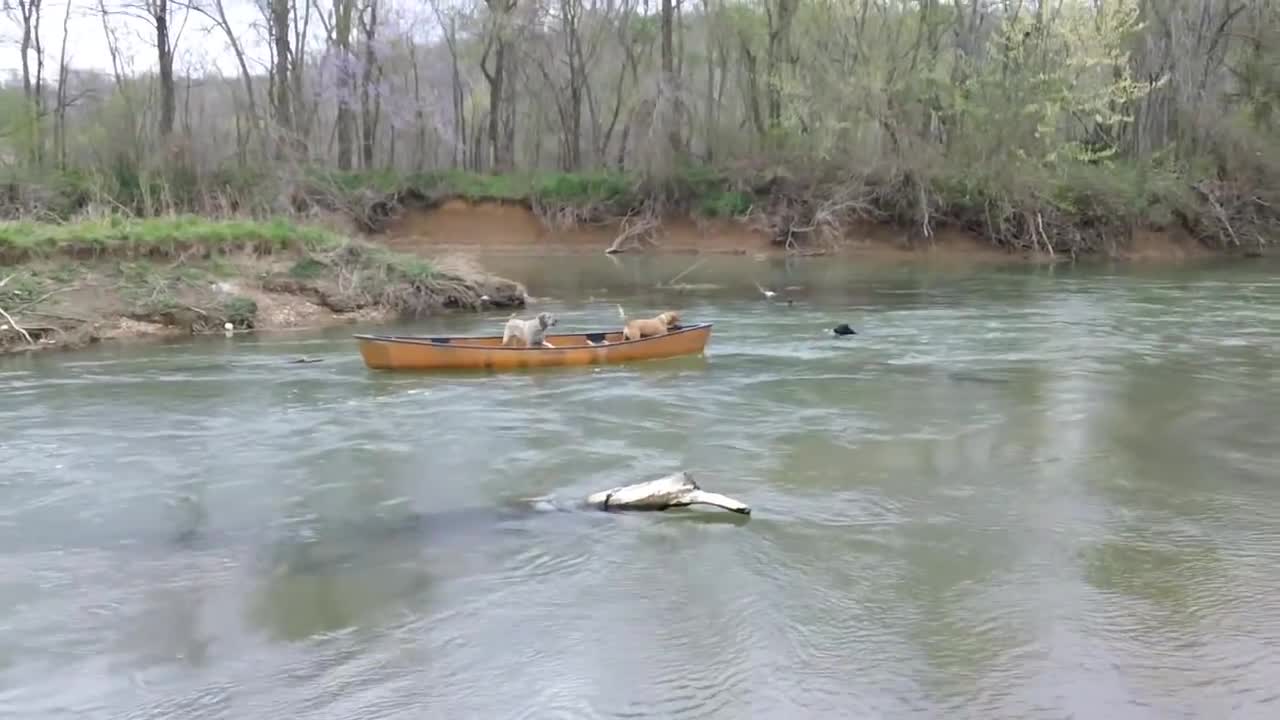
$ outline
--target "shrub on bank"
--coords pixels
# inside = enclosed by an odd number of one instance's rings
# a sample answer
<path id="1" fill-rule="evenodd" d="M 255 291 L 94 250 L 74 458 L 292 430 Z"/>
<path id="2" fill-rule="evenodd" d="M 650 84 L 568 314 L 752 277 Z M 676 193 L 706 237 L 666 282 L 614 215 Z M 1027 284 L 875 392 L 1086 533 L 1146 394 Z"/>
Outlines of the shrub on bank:
<path id="1" fill-rule="evenodd" d="M 38 196 L 46 217 L 66 219 L 90 206 L 123 206 L 144 220 L 105 219 L 61 225 L 25 222 L 0 225 L 0 256 L 11 260 L 47 252 L 168 254 L 250 246 L 263 253 L 300 245 L 311 248 L 335 242 L 325 231 L 277 219 L 321 208 L 345 214 L 366 229 L 377 231 L 405 205 L 432 206 L 449 199 L 521 203 L 555 228 L 645 215 L 652 226 L 660 217 L 679 214 L 748 220 L 772 233 L 779 244 L 803 245 L 842 235 L 854 221 L 871 220 L 900 224 L 918 241 L 948 224 L 976 232 L 997 246 L 1013 249 L 1041 248 L 1077 254 L 1123 244 L 1135 226 L 1165 229 L 1178 224 L 1210 246 L 1264 243 L 1268 228 L 1280 227 L 1280 207 L 1241 184 L 1194 182 L 1183 169 L 1118 160 L 1066 160 L 1048 164 L 1026 161 L 958 167 L 946 163 L 920 168 L 881 167 L 852 170 L 836 162 L 810 164 L 801 173 L 778 166 L 726 169 L 688 165 L 660 180 L 619 172 L 483 174 L 453 170 L 422 173 L 305 171 L 297 183 L 252 173 L 183 180 L 181 192 L 140 188 L 153 180 L 115 179 L 112 184 L 71 173 L 46 178 L 39 189 L 10 194 L 5 214 L 31 216 L 31 208 L 21 204 Z M 215 217 L 234 215 L 265 219 L 214 222 L 189 214 L 148 215 L 158 192 L 172 211 Z M 125 188 L 120 197 L 103 198 L 107 187 Z"/>

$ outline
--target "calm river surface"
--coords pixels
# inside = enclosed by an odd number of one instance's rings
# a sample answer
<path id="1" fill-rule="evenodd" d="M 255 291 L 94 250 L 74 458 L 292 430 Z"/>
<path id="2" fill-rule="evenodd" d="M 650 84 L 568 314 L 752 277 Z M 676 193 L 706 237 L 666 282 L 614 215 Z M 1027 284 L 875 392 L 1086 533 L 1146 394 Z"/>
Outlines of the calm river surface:
<path id="1" fill-rule="evenodd" d="M 0 716 L 18 718 L 848 718 L 1280 718 L 1280 267 L 1260 263 L 1159 269 L 862 268 L 821 258 L 788 264 L 712 258 L 681 278 L 685 292 L 654 288 L 689 266 L 689 258 L 487 259 L 493 270 L 523 280 L 566 329 L 617 325 L 616 302 L 636 316 L 678 305 L 687 320 L 717 323 L 705 358 L 497 375 L 409 375 L 366 371 L 347 329 L 99 348 L 0 361 Z M 750 519 L 712 509 L 649 513 L 485 513 L 530 496 L 573 497 L 681 469 L 754 507 Z M 499 332 L 507 312 L 426 320 L 406 327 L 419 332 Z M 764 301 L 754 285 L 799 286 L 792 306 Z M 846 320 L 861 334 L 836 339 L 826 329 Z M 301 354 L 323 362 L 287 365 Z"/>

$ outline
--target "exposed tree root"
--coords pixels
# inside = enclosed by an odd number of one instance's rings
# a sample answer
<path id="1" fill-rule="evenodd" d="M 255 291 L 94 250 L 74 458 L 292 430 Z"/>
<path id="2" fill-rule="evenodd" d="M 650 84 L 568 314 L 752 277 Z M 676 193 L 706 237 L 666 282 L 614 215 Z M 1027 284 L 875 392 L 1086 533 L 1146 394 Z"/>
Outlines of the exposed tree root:
<path id="1" fill-rule="evenodd" d="M 874 194 L 862 178 L 852 178 L 837 182 L 803 185 L 785 181 L 770 181 L 768 198 L 762 206 L 758 206 L 750 213 L 748 222 L 754 228 L 769 235 L 775 244 L 783 246 L 789 253 L 811 253 L 836 243 L 845 236 L 854 221 L 881 216 L 874 203 Z"/>
<path id="2" fill-rule="evenodd" d="M 0 328 L 0 330 L 11 329 L 21 335 L 28 344 L 35 344 L 29 332 L 20 325 L 2 308 L 0 308 L 0 316 L 7 322 L 7 326 Z M 0 280 L 0 288 L 2 288 L 15 276 L 11 274 Z"/>
<path id="3" fill-rule="evenodd" d="M 0 308 L 0 315 L 7 323 L 6 328 L 0 328 L 1 329 L 11 328 L 22 336 L 28 344 L 34 344 L 34 341 L 28 331 L 20 325 L 2 308 Z"/>
<path id="4" fill-rule="evenodd" d="M 623 218 L 620 233 L 605 251 L 606 254 L 612 254 L 621 253 L 637 247 L 654 247 L 659 244 L 655 238 L 660 225 L 660 220 L 658 214 L 652 210 L 651 206 L 646 205 L 645 209 L 638 215 L 629 215 Z"/>
<path id="5" fill-rule="evenodd" d="M 614 221 L 617 217 L 606 204 L 595 202 L 588 202 L 580 204 L 565 203 L 548 201 L 534 196 L 529 201 L 530 208 L 546 227 L 554 231 L 565 231 L 584 225 L 601 225 Z"/>
<path id="6" fill-rule="evenodd" d="M 1197 183 L 1193 188 L 1206 205 L 1206 211 L 1184 220 L 1193 234 L 1204 243 L 1222 248 L 1240 249 L 1259 252 L 1269 244 L 1268 238 L 1280 236 L 1280 193 L 1273 192 L 1268 194 L 1263 190 L 1247 190 L 1239 185 L 1220 181 Z"/>

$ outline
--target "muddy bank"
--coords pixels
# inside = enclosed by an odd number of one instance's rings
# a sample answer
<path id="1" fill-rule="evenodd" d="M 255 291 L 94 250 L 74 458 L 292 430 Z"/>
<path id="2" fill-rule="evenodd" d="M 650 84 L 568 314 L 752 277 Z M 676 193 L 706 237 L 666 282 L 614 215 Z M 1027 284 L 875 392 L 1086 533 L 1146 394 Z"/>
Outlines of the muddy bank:
<path id="1" fill-rule="evenodd" d="M 603 253 L 631 228 L 625 221 L 611 221 L 554 229 L 523 203 L 453 199 L 432 207 L 405 207 L 368 238 L 395 250 L 420 254 L 451 250 L 482 249 L 487 253 Z M 1036 251 L 1013 251 L 995 246 L 975 233 L 953 228 L 939 228 L 929 240 L 914 239 L 910 231 L 894 224 L 865 221 L 852 224 L 840 238 L 822 244 L 790 250 L 801 254 L 830 255 L 865 261 L 895 261 L 913 260 L 956 262 L 1050 262 L 1074 259 L 1067 255 Z M 649 242 L 632 244 L 622 252 L 633 253 L 781 255 L 789 251 L 775 241 L 773 233 L 742 220 L 676 216 L 664 218 L 651 232 Z M 1106 251 L 1105 258 L 1138 261 L 1178 261 L 1209 256 L 1214 253 L 1183 230 L 1135 230 L 1127 243 L 1117 243 Z"/>
<path id="2" fill-rule="evenodd" d="M 303 329 L 361 322 L 382 322 L 447 310 L 476 310 L 488 307 L 524 307 L 527 297 L 524 285 L 489 274 L 462 259 L 442 258 L 429 267 L 403 266 L 380 249 L 355 244 L 319 252 L 287 253 L 266 256 L 247 253 L 198 258 L 103 258 L 88 262 L 56 257 L 36 260 L 4 270 L 0 282 L 0 354 L 55 349 L 73 349 L 103 341 L 237 332 Z"/>

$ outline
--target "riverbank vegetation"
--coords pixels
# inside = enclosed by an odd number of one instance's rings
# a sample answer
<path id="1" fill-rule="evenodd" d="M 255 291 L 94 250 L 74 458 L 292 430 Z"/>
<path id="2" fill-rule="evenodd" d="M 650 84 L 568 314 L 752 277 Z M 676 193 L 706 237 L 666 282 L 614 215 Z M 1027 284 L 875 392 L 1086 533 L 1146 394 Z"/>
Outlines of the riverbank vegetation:
<path id="1" fill-rule="evenodd" d="M 438 265 L 313 226 L 301 226 L 279 219 L 261 222 L 246 220 L 215 221 L 191 216 L 171 216 L 129 220 L 116 216 L 59 224 L 9 221 L 0 226 L 0 352 L 57 346 L 70 348 L 106 337 L 146 334 L 182 334 L 220 332 L 228 322 L 235 329 L 276 328 L 417 315 L 442 308 L 517 307 L 525 303 L 524 287 L 460 263 L 445 261 Z"/>
<path id="2" fill-rule="evenodd" d="M 553 227 L 623 219 L 615 250 L 651 241 L 666 214 L 736 217 L 790 249 L 836 241 L 856 222 L 879 221 L 903 226 L 912 243 L 929 243 L 943 226 L 972 232 L 1005 249 L 1067 255 L 1115 251 L 1139 228 L 1183 232 L 1216 249 L 1258 251 L 1280 231 L 1280 130 L 1280 8 L 1252 0 L 885 1 L 677 0 L 430 0 L 332 0 L 321 2 L 202 0 L 189 4 L 72 3 L 81 27 L 101 30 L 111 54 L 97 71 L 67 49 L 68 16 L 47 18 L 36 0 L 16 0 L 11 15 L 21 29 L 22 71 L 0 91 L 0 210 L 9 215 L 56 221 L 103 210 L 145 217 L 175 213 L 263 218 L 339 210 L 373 231 L 405 205 L 457 196 L 525 203 Z"/>

